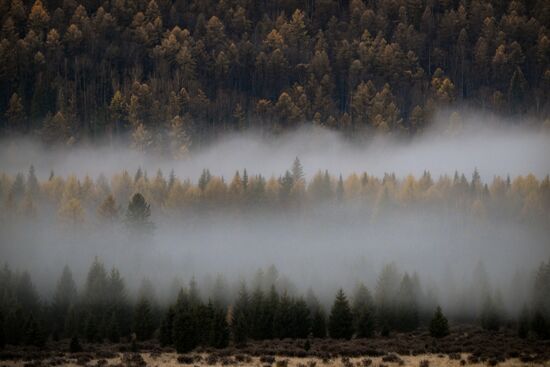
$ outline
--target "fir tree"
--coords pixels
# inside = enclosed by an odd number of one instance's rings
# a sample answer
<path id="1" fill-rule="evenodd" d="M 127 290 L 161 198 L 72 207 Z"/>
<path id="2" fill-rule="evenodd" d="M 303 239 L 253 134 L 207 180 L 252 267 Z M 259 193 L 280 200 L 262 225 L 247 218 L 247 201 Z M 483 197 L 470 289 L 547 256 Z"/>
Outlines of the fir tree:
<path id="1" fill-rule="evenodd" d="M 441 338 L 449 334 L 449 329 L 448 322 L 442 312 L 441 307 L 437 306 L 436 310 L 432 319 L 430 323 L 430 332 L 431 336 L 437 338 Z"/>
<path id="2" fill-rule="evenodd" d="M 144 232 L 149 232 L 154 228 L 154 224 L 150 220 L 151 211 L 150 206 L 146 201 L 144 197 L 139 193 L 135 193 L 132 197 L 128 205 L 126 216 L 126 222 L 129 227 L 136 230 Z"/>
<path id="3" fill-rule="evenodd" d="M 331 338 L 340 339 L 351 339 L 353 332 L 353 316 L 347 299 L 342 289 L 340 289 L 337 294 L 330 313 L 329 320 L 329 334 Z"/>
<path id="4" fill-rule="evenodd" d="M 141 298 L 138 302 L 135 309 L 134 316 L 134 326 L 133 328 L 136 335 L 138 341 L 145 341 L 150 339 L 155 329 L 151 308 L 149 300 L 145 298 Z"/>

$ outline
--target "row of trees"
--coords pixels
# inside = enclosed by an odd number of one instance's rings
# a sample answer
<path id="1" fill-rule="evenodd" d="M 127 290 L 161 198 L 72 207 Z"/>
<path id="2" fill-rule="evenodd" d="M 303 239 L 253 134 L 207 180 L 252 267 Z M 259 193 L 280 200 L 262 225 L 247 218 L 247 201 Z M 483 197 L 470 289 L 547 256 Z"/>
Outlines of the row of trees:
<path id="1" fill-rule="evenodd" d="M 0 7 L 0 116 L 4 134 L 38 132 L 46 143 L 71 144 L 79 140 L 131 134 L 134 148 L 177 156 L 184 155 L 192 145 L 199 146 L 211 135 L 250 127 L 274 131 L 290 129 L 306 121 L 343 130 L 354 136 L 363 131 L 398 132 L 421 130 L 436 107 L 463 104 L 519 116 L 527 115 L 546 119 L 549 111 L 550 65 L 549 5 L 547 1 L 488 0 L 454 1 L 424 0 L 371 1 L 355 0 L 291 1 L 137 0 L 112 1 L 2 0 Z"/>
<path id="2" fill-rule="evenodd" d="M 411 175 L 399 180 L 394 174 L 386 174 L 381 178 L 364 173 L 360 175 L 353 173 L 345 178 L 320 171 L 307 181 L 300 163 L 297 158 L 291 169 L 281 176 L 267 179 L 260 175 L 249 176 L 247 170 L 237 171 L 229 182 L 205 169 L 196 184 L 187 179 L 182 182 L 172 171 L 167 179 L 159 170 L 153 179 L 140 169 L 132 176 L 126 171 L 113 175 L 109 182 L 103 174 L 95 180 L 88 176 L 81 179 L 74 176 L 62 177 L 51 174 L 47 180 L 38 180 L 32 167 L 26 177 L 22 174 L 12 176 L 0 174 L 0 202 L 7 210 L 2 211 L 6 215 L 25 215 L 33 217 L 56 207 L 59 219 L 72 225 L 84 222 L 85 218 L 96 218 L 103 222 L 114 222 L 123 219 L 151 225 L 148 221 L 152 206 L 155 215 L 193 214 L 223 209 L 243 211 L 261 208 L 306 208 L 316 204 L 364 203 L 373 218 L 383 216 L 386 211 L 397 210 L 439 208 L 479 219 L 506 217 L 527 222 L 550 224 L 550 176 L 540 180 L 533 175 L 502 178 L 496 177 L 489 183 L 482 182 L 476 170 L 469 181 L 463 174 L 455 173 L 454 177 L 442 176 L 435 181 L 427 170 L 418 178 Z M 128 210 L 121 210 L 121 203 L 125 207 L 131 201 Z"/>
<path id="3" fill-rule="evenodd" d="M 64 268 L 52 298 L 48 300 L 39 298 L 27 272 L 12 272 L 6 264 L 0 273 L 0 347 L 7 343 L 14 345 L 23 344 L 41 346 L 49 339 L 82 338 L 91 343 L 107 340 L 114 343 L 135 338 L 139 341 L 157 339 L 161 344 L 174 346 L 178 352 L 187 352 L 200 345 L 223 349 L 230 343 L 243 344 L 250 340 L 294 338 L 302 339 L 331 337 L 339 339 L 368 338 L 378 335 L 386 336 L 395 331 L 412 331 L 423 325 L 428 326 L 433 337 L 443 337 L 449 334 L 449 324 L 441 309 L 423 292 L 416 275 L 400 274 L 392 264 L 386 266 L 380 274 L 374 296 L 364 284 L 357 285 L 350 302 L 342 289 L 338 291 L 327 314 L 324 307 L 310 289 L 305 296 L 293 295 L 271 283 L 268 290 L 259 285 L 250 293 L 245 283 L 241 283 L 238 292 L 227 299 L 224 295 L 225 290 L 219 285 L 205 301 L 194 279 L 190 280 L 189 287 L 181 287 L 174 303 L 159 302 L 150 282 L 144 281 L 136 295 L 130 297 L 124 280 L 116 268 L 107 271 L 103 263 L 96 258 L 90 267 L 82 290 L 78 291 L 69 268 Z M 517 332 L 522 337 L 533 335 L 542 338 L 550 337 L 549 262 L 541 264 L 534 286 L 534 298 L 531 306 L 522 313 L 517 321 Z M 478 321 L 483 328 L 497 331 L 506 319 L 488 293 L 479 314 L 467 322 Z"/>

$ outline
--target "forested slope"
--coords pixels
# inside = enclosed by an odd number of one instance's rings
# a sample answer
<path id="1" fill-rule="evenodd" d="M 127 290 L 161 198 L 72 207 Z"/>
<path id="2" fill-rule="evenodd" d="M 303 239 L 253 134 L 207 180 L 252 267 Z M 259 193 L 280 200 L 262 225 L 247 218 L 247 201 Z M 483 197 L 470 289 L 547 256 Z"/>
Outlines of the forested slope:
<path id="1" fill-rule="evenodd" d="M 37 134 L 47 143 L 68 143 L 129 134 L 133 145 L 140 150 L 154 150 L 174 156 L 184 155 L 193 146 L 223 132 L 255 128 L 270 132 L 282 132 L 309 121 L 346 132 L 350 136 L 369 136 L 375 131 L 410 135 L 423 128 L 437 108 L 467 106 L 518 117 L 518 122 L 529 116 L 544 121 L 549 116 L 550 67 L 550 4 L 544 0 L 512 1 L 478 0 L 338 0 L 295 1 L 207 0 L 1 0 L 0 5 L 0 134 Z"/>

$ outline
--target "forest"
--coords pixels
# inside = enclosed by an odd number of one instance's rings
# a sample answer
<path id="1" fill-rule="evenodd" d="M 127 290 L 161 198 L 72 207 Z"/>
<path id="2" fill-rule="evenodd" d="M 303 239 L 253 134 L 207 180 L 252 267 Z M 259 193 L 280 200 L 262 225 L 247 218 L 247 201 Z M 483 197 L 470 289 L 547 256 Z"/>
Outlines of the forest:
<path id="1" fill-rule="evenodd" d="M 149 366 L 329 367 L 548 366 L 550 355 L 550 0 L 0 0 L 0 366 L 140 367 Z"/>
<path id="2" fill-rule="evenodd" d="M 549 126 L 550 90 L 550 6 L 546 0 L 508 1 L 480 0 L 323 0 L 309 1 L 287 0 L 265 1 L 233 0 L 105 0 L 1 0 L 0 7 L 0 132 L 1 136 L 33 135 L 47 144 L 72 145 L 79 142 L 118 142 L 121 137 L 136 149 L 179 158 L 226 132 L 251 130 L 274 134 L 291 130 L 308 122 L 340 131 L 355 140 L 378 133 L 406 136 L 424 131 L 439 109 L 450 110 L 450 124 L 460 125 L 460 109 L 465 107 L 515 118 L 524 125 Z"/>

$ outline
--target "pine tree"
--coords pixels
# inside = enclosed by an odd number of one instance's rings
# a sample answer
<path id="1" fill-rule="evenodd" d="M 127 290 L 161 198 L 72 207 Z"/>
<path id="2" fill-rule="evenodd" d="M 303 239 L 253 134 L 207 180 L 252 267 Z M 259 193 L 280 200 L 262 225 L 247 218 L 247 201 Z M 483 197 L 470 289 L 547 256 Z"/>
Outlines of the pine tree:
<path id="1" fill-rule="evenodd" d="M 167 346 L 173 344 L 173 334 L 174 322 L 176 313 L 173 307 L 169 307 L 169 308 L 164 316 L 161 323 L 159 335 L 159 341 L 162 346 Z"/>
<path id="2" fill-rule="evenodd" d="M 347 299 L 342 289 L 340 289 L 337 294 L 329 317 L 329 323 L 328 328 L 330 337 L 337 339 L 351 339 L 353 332 L 353 316 Z"/>
<path id="3" fill-rule="evenodd" d="M 371 337 L 374 335 L 375 327 L 375 323 L 374 304 L 369 291 L 364 284 L 360 284 L 357 289 L 354 296 L 352 309 L 354 320 L 354 330 L 358 338 L 365 338 Z"/>
<path id="4" fill-rule="evenodd" d="M 6 326 L 5 324 L 3 310 L 0 310 L 0 350 L 4 348 L 6 340 L 5 335 L 5 330 Z"/>
<path id="5" fill-rule="evenodd" d="M 442 312 L 441 307 L 437 306 L 436 310 L 432 319 L 430 323 L 430 332 L 431 336 L 437 338 L 441 338 L 449 334 L 449 329 L 448 322 Z"/>
<path id="6" fill-rule="evenodd" d="M 239 293 L 238 299 L 235 303 L 232 311 L 231 326 L 233 337 L 234 342 L 238 345 L 242 344 L 246 344 L 250 331 L 249 317 L 250 311 L 250 302 L 247 290 L 245 285 L 243 284 Z"/>
<path id="7" fill-rule="evenodd" d="M 135 193 L 132 197 L 128 205 L 126 213 L 126 222 L 128 226 L 135 230 L 143 232 L 149 232 L 154 229 L 154 225 L 149 219 L 151 212 L 150 205 L 146 201 L 144 197 L 139 193 Z"/>
<path id="8" fill-rule="evenodd" d="M 524 307 L 521 312 L 518 321 L 518 336 L 523 339 L 527 338 L 528 335 L 530 330 L 530 322 L 529 313 L 526 307 Z"/>
<path id="9" fill-rule="evenodd" d="M 327 333 L 326 326 L 326 319 L 325 314 L 320 307 L 314 310 L 312 314 L 312 320 L 311 333 L 314 338 L 325 338 Z"/>
<path id="10" fill-rule="evenodd" d="M 28 318 L 24 327 L 25 333 L 25 344 L 34 346 L 41 347 L 45 344 L 47 336 L 40 322 L 35 319 L 31 313 Z"/>
<path id="11" fill-rule="evenodd" d="M 178 307 L 176 313 L 174 320 L 173 339 L 174 345 L 178 353 L 186 353 L 191 351 L 199 345 L 197 326 L 192 311 L 188 305 L 182 307 Z"/>
<path id="12" fill-rule="evenodd" d="M 217 309 L 214 309 L 210 323 L 210 331 L 209 335 L 208 344 L 210 346 L 218 349 L 227 347 L 229 343 L 230 330 L 227 322 L 226 311 L 221 308 Z"/>
<path id="13" fill-rule="evenodd" d="M 143 297 L 138 302 L 135 309 L 134 316 L 134 325 L 133 329 L 139 342 L 142 341 L 149 340 L 152 336 L 155 329 L 151 307 L 150 303 L 148 299 Z"/>

